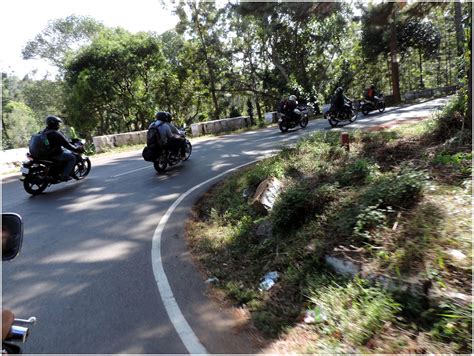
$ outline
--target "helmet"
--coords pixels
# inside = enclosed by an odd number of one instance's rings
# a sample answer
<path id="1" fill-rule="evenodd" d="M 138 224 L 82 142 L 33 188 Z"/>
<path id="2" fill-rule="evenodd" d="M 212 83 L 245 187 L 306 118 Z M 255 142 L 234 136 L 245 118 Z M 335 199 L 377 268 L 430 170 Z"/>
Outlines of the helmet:
<path id="1" fill-rule="evenodd" d="M 51 129 L 58 130 L 62 121 L 59 117 L 51 115 L 49 117 L 48 115 L 45 121 L 47 126 L 47 128 Z"/>
<path id="2" fill-rule="evenodd" d="M 158 111 L 155 116 L 155 119 L 158 120 L 166 122 L 167 120 L 168 115 L 167 114 L 169 113 L 162 111 Z"/>
<path id="3" fill-rule="evenodd" d="M 373 84 L 371 84 L 370 87 L 370 89 L 375 89 L 375 85 Z"/>
<path id="4" fill-rule="evenodd" d="M 172 114 L 168 112 L 166 112 L 167 118 L 168 119 L 165 121 L 170 122 L 172 121 Z"/>
<path id="5" fill-rule="evenodd" d="M 336 94 L 341 93 L 344 91 L 343 87 L 338 87 L 335 91 Z"/>
<path id="6" fill-rule="evenodd" d="M 288 99 L 289 101 L 296 102 L 297 99 L 295 95 L 290 95 Z"/>

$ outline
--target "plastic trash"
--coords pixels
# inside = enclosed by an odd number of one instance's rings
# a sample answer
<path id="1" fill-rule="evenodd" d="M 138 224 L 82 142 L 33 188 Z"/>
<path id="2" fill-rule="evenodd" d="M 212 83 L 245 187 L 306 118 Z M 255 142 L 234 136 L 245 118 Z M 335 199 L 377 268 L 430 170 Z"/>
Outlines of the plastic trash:
<path id="1" fill-rule="evenodd" d="M 205 282 L 207 284 L 215 283 L 219 282 L 219 279 L 216 277 L 212 277 L 208 278 Z"/>
<path id="2" fill-rule="evenodd" d="M 259 286 L 259 290 L 262 291 L 266 291 L 273 287 L 274 283 L 275 284 L 279 277 L 279 273 L 275 271 L 271 272 L 269 272 L 265 274 L 263 278 L 261 280 Z"/>

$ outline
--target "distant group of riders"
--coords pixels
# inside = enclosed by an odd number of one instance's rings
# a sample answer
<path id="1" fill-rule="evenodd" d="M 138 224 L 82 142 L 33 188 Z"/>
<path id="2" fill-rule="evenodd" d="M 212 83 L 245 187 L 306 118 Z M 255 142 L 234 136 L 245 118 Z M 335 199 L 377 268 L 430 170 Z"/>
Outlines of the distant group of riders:
<path id="1" fill-rule="evenodd" d="M 331 105 L 329 110 L 333 112 L 345 114 L 350 114 L 352 107 L 352 103 L 353 101 L 344 94 L 344 88 L 340 86 L 336 88 L 334 94 L 331 98 Z M 278 108 L 278 112 L 286 116 L 290 120 L 295 121 L 299 121 L 299 115 L 298 110 L 294 110 L 298 107 L 298 99 L 296 95 L 291 95 L 279 103 Z M 371 84 L 365 91 L 365 100 L 375 108 L 379 100 L 379 94 L 377 93 L 375 85 Z"/>
<path id="2" fill-rule="evenodd" d="M 147 146 L 153 156 L 156 156 L 160 150 L 165 150 L 182 159 L 186 159 L 186 139 L 184 136 L 172 122 L 172 114 L 165 111 L 158 111 L 148 129 Z M 49 115 L 46 119 L 46 128 L 42 131 L 49 143 L 49 154 L 45 157 L 39 157 L 42 159 L 48 159 L 60 162 L 62 166 L 62 170 L 60 176 L 60 181 L 67 181 L 71 179 L 71 174 L 77 157 L 70 152 L 80 153 L 84 152 L 84 148 L 73 145 L 59 129 L 62 121 L 58 116 Z M 278 112 L 286 116 L 288 120 L 297 122 L 300 118 L 300 111 L 296 110 L 298 105 L 297 95 L 291 95 L 278 104 Z M 330 110 L 341 113 L 350 112 L 352 108 L 352 100 L 345 95 L 343 87 L 338 87 L 335 91 L 331 99 L 331 106 Z M 379 100 L 375 85 L 370 85 L 365 94 L 365 100 L 370 103 L 375 107 Z"/>

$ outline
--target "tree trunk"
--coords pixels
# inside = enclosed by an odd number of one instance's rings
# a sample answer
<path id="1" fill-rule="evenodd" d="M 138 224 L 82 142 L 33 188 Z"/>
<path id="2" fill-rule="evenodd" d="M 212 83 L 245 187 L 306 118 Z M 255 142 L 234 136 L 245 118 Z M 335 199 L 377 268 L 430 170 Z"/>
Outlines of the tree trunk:
<path id="1" fill-rule="evenodd" d="M 457 54 L 458 56 L 462 56 L 464 52 L 464 32 L 462 24 L 462 13 L 461 4 L 460 0 L 455 0 L 454 3 L 454 8 L 455 12 L 454 21 L 456 34 Z"/>
<path id="2" fill-rule="evenodd" d="M 390 45 L 391 67 L 392 91 L 395 105 L 396 104 L 401 102 L 401 98 L 399 84 L 399 68 L 397 55 L 398 51 L 397 35 L 396 26 L 394 19 L 392 19 L 390 26 Z"/>
<path id="3" fill-rule="evenodd" d="M 420 80 L 419 85 L 421 89 L 424 89 L 423 75 L 422 58 L 422 54 L 420 48 L 419 51 L 419 64 L 420 76 Z"/>

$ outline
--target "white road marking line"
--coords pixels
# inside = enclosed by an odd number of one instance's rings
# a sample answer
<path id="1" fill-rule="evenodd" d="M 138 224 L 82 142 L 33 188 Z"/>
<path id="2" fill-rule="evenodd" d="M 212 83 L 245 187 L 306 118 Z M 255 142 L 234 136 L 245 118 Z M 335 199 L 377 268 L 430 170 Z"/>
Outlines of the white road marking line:
<path id="1" fill-rule="evenodd" d="M 116 178 L 122 176 L 139 171 L 146 169 L 148 169 L 153 166 L 147 166 L 145 167 L 140 168 L 130 171 L 126 172 L 116 175 L 109 177 L 112 178 Z"/>
<path id="2" fill-rule="evenodd" d="M 235 167 L 217 175 L 191 188 L 179 196 L 168 209 L 160 221 L 154 233 L 152 243 L 152 263 L 153 271 L 160 295 L 168 315 L 184 345 L 190 354 L 208 354 L 206 348 L 202 345 L 183 315 L 175 299 L 170 285 L 163 267 L 161 255 L 161 247 L 162 235 L 165 225 L 176 208 L 189 194 L 206 184 L 231 172 L 258 161 L 256 160 Z"/>

